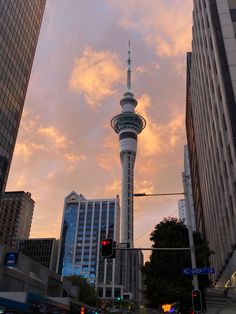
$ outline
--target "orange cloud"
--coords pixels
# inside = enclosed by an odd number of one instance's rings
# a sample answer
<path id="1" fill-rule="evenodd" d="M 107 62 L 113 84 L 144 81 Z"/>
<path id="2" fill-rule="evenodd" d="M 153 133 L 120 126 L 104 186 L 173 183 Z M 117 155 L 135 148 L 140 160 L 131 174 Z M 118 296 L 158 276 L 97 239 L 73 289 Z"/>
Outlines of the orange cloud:
<path id="1" fill-rule="evenodd" d="M 55 144 L 59 147 L 64 148 L 66 147 L 66 140 L 65 136 L 59 134 L 55 127 L 51 126 L 47 127 L 42 127 L 38 129 L 38 133 L 41 134 L 42 134 L 52 139 Z"/>
<path id="2" fill-rule="evenodd" d="M 119 192 L 121 191 L 121 180 L 115 179 L 117 180 L 115 180 L 111 183 L 105 187 L 105 191 L 107 194 L 108 195 L 115 195 Z"/>
<path id="3" fill-rule="evenodd" d="M 33 116 L 32 117 L 31 112 L 28 108 L 24 108 L 22 115 L 22 117 L 21 121 L 20 128 L 28 132 L 34 129 L 39 122 L 40 118 L 40 116 L 39 115 Z"/>
<path id="4" fill-rule="evenodd" d="M 24 174 L 22 174 L 15 182 L 15 184 L 16 188 L 20 190 L 21 189 L 25 187 L 26 183 L 26 179 Z"/>
<path id="5" fill-rule="evenodd" d="M 119 24 L 124 28 L 140 32 L 148 46 L 154 46 L 156 51 L 157 55 L 161 56 L 170 57 L 180 55 L 186 52 L 190 48 L 191 40 L 191 23 L 192 1 L 186 0 L 172 0 L 170 6 L 169 1 L 163 0 L 149 0 L 148 5 L 143 0 L 129 0 L 124 7 L 123 2 L 112 2 L 111 6 L 116 10 L 120 10 L 120 15 Z"/>
<path id="6" fill-rule="evenodd" d="M 84 50 L 83 57 L 75 59 L 74 65 L 69 82 L 69 88 L 74 91 L 78 91 L 84 94 L 86 100 L 89 105 L 93 107 L 98 106 L 104 97 L 108 97 L 116 93 L 116 91 L 113 87 L 113 85 L 121 80 L 123 74 L 118 57 L 115 53 L 113 53 L 106 51 L 93 51 L 89 46 Z"/>
<path id="7" fill-rule="evenodd" d="M 140 153 L 143 158 L 155 155 L 167 153 L 168 151 L 173 150 L 179 141 L 182 140 L 184 133 L 184 113 L 172 113 L 171 119 L 168 123 L 164 124 L 156 124 L 148 113 L 148 109 L 151 108 L 151 101 L 148 95 L 143 94 L 138 101 L 139 103 L 138 109 L 140 113 L 144 116 L 147 122 L 147 125 L 143 132 L 140 135 L 140 147 L 141 145 Z"/>
<path id="8" fill-rule="evenodd" d="M 67 153 L 65 154 L 64 155 L 64 156 L 66 159 L 67 160 L 74 163 L 74 162 L 82 160 L 85 160 L 86 159 L 85 155 L 80 155 L 72 153 Z"/>
<path id="9" fill-rule="evenodd" d="M 150 180 L 145 180 L 135 179 L 134 185 L 135 187 L 135 193 L 138 192 L 138 193 L 142 193 L 144 192 L 148 194 L 153 193 L 154 193 L 155 189 L 153 182 Z"/>
<path id="10" fill-rule="evenodd" d="M 111 129 L 107 132 L 109 132 L 105 138 L 104 138 L 102 146 L 102 152 L 101 152 L 96 156 L 96 160 L 100 168 L 109 172 L 113 169 L 114 169 L 114 165 L 116 166 L 120 166 L 119 153 L 119 142 L 118 138 L 116 134 L 112 134 L 112 129 Z M 116 156 L 115 160 L 114 156 Z"/>
<path id="11" fill-rule="evenodd" d="M 21 157 L 24 161 L 28 161 L 35 152 L 41 150 L 39 151 L 44 151 L 46 150 L 46 146 L 42 144 L 38 144 L 31 142 L 33 143 L 16 143 L 15 150 L 15 155 Z"/>

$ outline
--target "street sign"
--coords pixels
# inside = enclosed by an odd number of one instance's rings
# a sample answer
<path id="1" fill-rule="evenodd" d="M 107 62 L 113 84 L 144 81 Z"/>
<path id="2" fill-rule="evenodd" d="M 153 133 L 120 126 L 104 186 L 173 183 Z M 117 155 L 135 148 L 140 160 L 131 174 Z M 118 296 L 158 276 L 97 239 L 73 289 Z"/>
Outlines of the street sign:
<path id="1" fill-rule="evenodd" d="M 17 264 L 18 253 L 16 252 L 8 252 L 5 254 L 4 265 L 10 267 L 15 267 Z"/>
<path id="2" fill-rule="evenodd" d="M 215 273 L 215 269 L 211 267 L 206 267 L 202 268 L 183 268 L 182 270 L 182 274 L 185 275 L 202 275 L 213 274 Z"/>

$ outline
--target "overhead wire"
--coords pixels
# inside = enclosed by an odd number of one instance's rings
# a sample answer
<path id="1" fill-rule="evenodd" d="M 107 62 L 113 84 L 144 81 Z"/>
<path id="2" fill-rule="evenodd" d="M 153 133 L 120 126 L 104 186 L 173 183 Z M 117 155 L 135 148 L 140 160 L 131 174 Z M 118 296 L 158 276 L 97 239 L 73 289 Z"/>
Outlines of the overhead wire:
<path id="1" fill-rule="evenodd" d="M 136 241 L 141 237 L 151 230 L 155 228 L 152 226 L 153 227 L 149 228 L 143 233 L 134 239 L 134 241 Z M 178 210 L 175 210 L 168 215 L 171 216 Z"/>

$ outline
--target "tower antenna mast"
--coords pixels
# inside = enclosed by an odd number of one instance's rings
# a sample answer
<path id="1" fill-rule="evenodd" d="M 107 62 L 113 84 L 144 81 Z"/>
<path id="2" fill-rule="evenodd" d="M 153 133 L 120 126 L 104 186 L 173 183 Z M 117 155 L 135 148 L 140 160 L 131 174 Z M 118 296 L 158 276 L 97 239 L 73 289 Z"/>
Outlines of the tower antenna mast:
<path id="1" fill-rule="evenodd" d="M 128 55 L 127 66 L 128 64 L 127 71 L 127 86 L 128 92 L 131 92 L 131 52 L 130 39 L 128 42 Z"/>

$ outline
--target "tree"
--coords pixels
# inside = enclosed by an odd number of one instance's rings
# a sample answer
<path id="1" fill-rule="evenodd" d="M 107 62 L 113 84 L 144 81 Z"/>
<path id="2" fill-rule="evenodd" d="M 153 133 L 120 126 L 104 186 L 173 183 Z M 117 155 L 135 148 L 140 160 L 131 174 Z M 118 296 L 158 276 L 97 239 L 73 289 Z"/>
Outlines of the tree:
<path id="1" fill-rule="evenodd" d="M 143 268 L 144 280 L 146 287 L 146 297 L 151 307 L 158 307 L 163 304 L 177 302 L 181 305 L 182 309 L 181 313 L 188 313 L 191 306 L 192 276 L 188 276 L 182 275 L 181 270 L 183 268 L 191 268 L 191 257 L 189 251 L 175 251 L 160 250 L 151 252 L 150 259 Z M 150 236 L 150 240 L 154 242 L 153 247 L 163 248 L 166 247 L 189 247 L 189 243 L 188 230 L 182 221 L 180 221 L 176 218 L 168 217 L 155 226 L 154 230 Z M 194 238 L 197 267 L 209 267 L 209 261 L 210 251 L 207 242 L 204 240 L 199 232 L 194 232 Z M 210 285 L 210 282 L 208 276 L 198 276 L 199 280 L 199 286 L 201 290 Z"/>
<path id="2" fill-rule="evenodd" d="M 92 306 L 96 306 L 97 300 L 96 292 L 94 286 L 88 283 L 88 281 L 83 277 L 79 275 L 72 275 L 70 276 L 64 277 L 73 283 L 71 284 L 78 286 L 80 290 L 79 293 L 79 299 L 80 301 Z"/>

